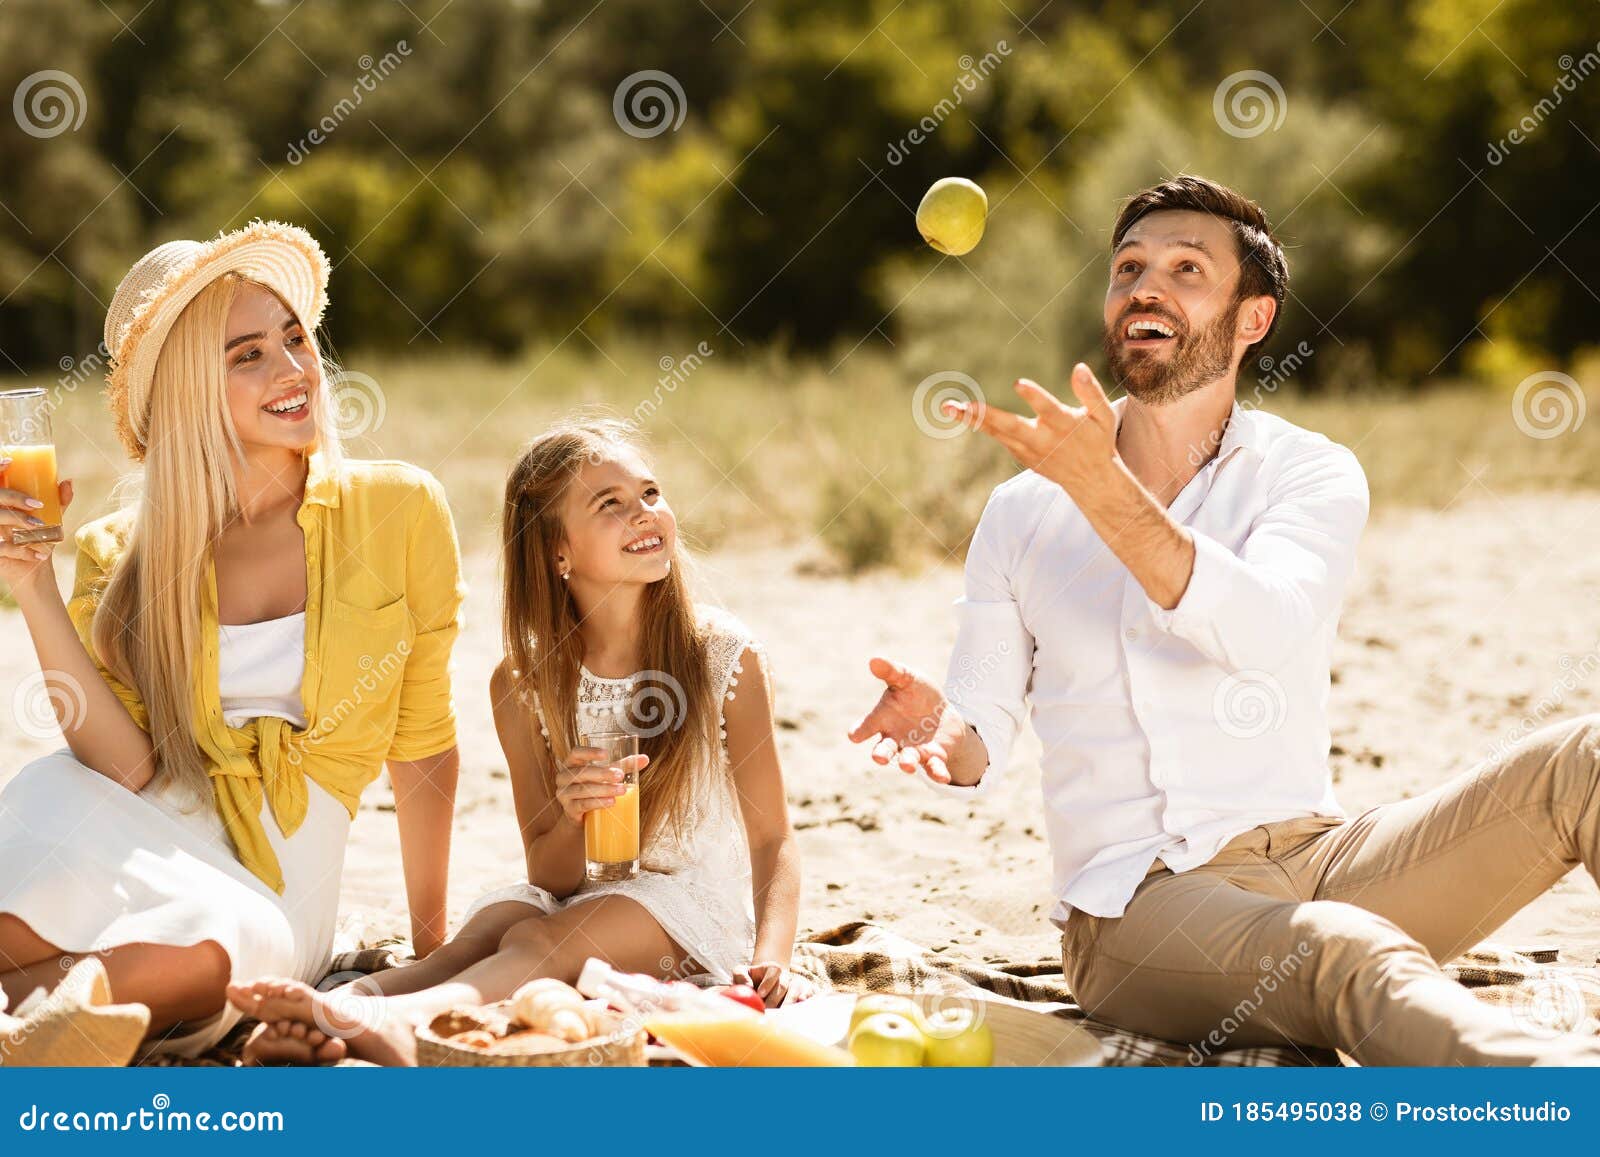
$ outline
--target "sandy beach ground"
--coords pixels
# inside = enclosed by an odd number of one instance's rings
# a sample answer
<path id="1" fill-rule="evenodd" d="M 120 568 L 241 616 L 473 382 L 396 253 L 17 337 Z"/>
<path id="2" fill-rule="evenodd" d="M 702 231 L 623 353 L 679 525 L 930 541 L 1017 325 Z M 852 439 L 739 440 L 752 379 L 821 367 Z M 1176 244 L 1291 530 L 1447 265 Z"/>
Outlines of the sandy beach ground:
<path id="1" fill-rule="evenodd" d="M 804 863 L 803 930 L 820 930 L 850 919 L 874 919 L 923 944 L 985 959 L 1041 957 L 1057 953 L 1058 938 L 1049 924 L 1049 858 L 1039 814 L 1037 747 L 1030 734 L 1018 747 L 1008 790 L 979 803 L 946 800 L 896 772 L 877 769 L 843 736 L 878 694 L 865 660 L 880 652 L 941 676 L 955 626 L 950 604 L 961 588 L 954 564 L 914 576 L 884 573 L 856 579 L 828 576 L 813 547 L 717 552 L 700 567 L 710 594 L 744 618 L 768 644 L 775 673 L 782 755 Z M 1421 792 L 1465 770 L 1534 724 L 1600 710 L 1600 553 L 1590 548 L 1600 521 L 1600 494 L 1530 495 L 1502 500 L 1479 490 L 1442 513 L 1392 510 L 1374 518 L 1361 549 L 1361 568 L 1341 625 L 1330 712 L 1338 793 L 1348 812 Z M 463 765 L 450 890 L 453 916 L 487 888 L 515 879 L 521 862 L 507 777 L 490 719 L 485 681 L 498 656 L 496 560 L 486 554 L 470 557 L 468 622 L 456 656 Z M 344 883 L 343 930 L 352 937 L 405 931 L 406 924 L 392 798 L 381 781 L 369 791 L 354 829 Z M 1558 944 L 1569 962 L 1592 963 L 1600 949 L 1600 891 L 1579 869 L 1503 927 L 1483 930 L 1493 941 L 1515 945 Z M 0 730 L 6 753 L 0 779 L 58 744 L 18 735 L 7 705 L 34 663 L 20 614 L 0 611 Z"/>

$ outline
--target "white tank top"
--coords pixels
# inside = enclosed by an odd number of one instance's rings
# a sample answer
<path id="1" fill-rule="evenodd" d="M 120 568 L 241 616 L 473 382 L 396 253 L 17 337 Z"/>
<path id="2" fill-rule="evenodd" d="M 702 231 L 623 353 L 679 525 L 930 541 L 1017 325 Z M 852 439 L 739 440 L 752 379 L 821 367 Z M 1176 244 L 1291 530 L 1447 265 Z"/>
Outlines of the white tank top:
<path id="1" fill-rule="evenodd" d="M 288 719 L 296 728 L 305 728 L 306 718 L 301 693 L 305 659 L 305 616 L 303 612 L 257 623 L 219 626 L 219 690 L 225 724 L 236 728 L 253 717 L 272 716 Z"/>

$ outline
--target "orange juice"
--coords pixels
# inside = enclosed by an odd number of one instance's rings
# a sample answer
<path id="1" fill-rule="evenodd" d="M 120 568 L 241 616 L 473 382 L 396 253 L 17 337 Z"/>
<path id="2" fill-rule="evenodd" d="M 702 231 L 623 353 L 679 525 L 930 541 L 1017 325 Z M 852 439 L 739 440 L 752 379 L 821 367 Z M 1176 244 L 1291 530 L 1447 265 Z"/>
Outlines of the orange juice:
<path id="1" fill-rule="evenodd" d="M 626 784 L 623 793 L 616 797 L 610 807 L 591 810 L 584 815 L 585 852 L 588 861 L 603 864 L 628 864 L 638 860 L 640 853 L 639 785 L 634 782 Z"/>
<path id="2" fill-rule="evenodd" d="M 8 446 L 0 450 L 0 457 L 10 457 L 12 462 L 0 475 L 0 485 L 20 491 L 42 501 L 44 507 L 31 512 L 48 526 L 59 527 L 62 520 L 57 479 L 56 451 L 53 444 Z"/>
<path id="3" fill-rule="evenodd" d="M 795 1031 L 770 1022 L 764 1015 L 750 1012 L 721 1017 L 695 1010 L 664 1012 L 644 1020 L 645 1027 L 661 1041 L 698 1065 L 713 1067 L 829 1067 L 854 1065 L 854 1060 L 845 1050 L 813 1040 Z"/>

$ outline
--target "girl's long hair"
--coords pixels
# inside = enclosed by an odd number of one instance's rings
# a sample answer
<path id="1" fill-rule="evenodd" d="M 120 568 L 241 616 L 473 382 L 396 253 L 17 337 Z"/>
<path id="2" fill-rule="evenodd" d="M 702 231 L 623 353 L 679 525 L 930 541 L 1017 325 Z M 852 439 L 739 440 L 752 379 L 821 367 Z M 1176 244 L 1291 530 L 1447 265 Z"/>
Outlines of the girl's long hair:
<path id="1" fill-rule="evenodd" d="M 577 693 L 584 653 L 579 611 L 555 561 L 564 538 L 560 511 L 565 494 L 585 463 L 611 460 L 623 449 L 640 452 L 634 429 L 618 419 L 579 419 L 557 425 L 530 443 L 513 466 L 507 482 L 503 512 L 504 590 L 504 643 L 510 673 L 520 699 L 531 708 L 537 695 L 553 757 L 547 789 L 554 793 L 553 774 L 577 743 Z M 668 576 L 646 587 L 641 610 L 642 672 L 629 704 L 630 726 L 641 734 L 641 749 L 651 760 L 640 778 L 641 817 L 645 836 L 683 834 L 706 770 L 718 767 L 720 716 L 708 667 L 706 643 L 685 573 L 685 553 L 680 547 Z"/>
<path id="2" fill-rule="evenodd" d="M 148 713 L 157 774 L 172 782 L 196 802 L 211 798 L 207 761 L 197 742 L 196 657 L 203 647 L 201 610 L 206 572 L 216 540 L 239 512 L 234 473 L 244 454 L 228 408 L 225 348 L 227 315 L 243 277 L 227 273 L 208 284 L 182 311 L 163 343 L 154 372 L 150 400 L 149 437 L 142 486 L 127 545 L 113 567 L 92 623 L 91 640 L 104 666 L 137 691 Z M 330 396 L 328 366 L 314 394 L 319 450 L 336 461 L 341 456 Z"/>

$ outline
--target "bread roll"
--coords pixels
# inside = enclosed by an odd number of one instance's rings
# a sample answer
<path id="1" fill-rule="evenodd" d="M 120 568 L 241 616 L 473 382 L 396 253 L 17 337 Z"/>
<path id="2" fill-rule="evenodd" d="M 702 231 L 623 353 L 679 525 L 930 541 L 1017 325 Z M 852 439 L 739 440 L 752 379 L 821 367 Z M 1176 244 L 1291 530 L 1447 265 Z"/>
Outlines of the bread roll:
<path id="1" fill-rule="evenodd" d="M 520 988 L 511 1001 L 511 1015 L 515 1022 L 534 1031 L 549 1032 L 552 1019 L 559 1011 L 580 1009 L 585 999 L 574 989 L 559 982 L 536 982 Z"/>

